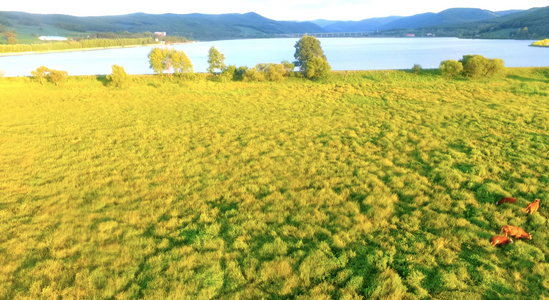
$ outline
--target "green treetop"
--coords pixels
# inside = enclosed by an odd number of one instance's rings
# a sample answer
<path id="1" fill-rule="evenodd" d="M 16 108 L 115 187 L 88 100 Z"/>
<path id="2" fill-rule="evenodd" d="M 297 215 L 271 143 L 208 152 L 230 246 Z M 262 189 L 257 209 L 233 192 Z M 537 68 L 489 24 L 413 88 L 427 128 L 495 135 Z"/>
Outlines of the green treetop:
<path id="1" fill-rule="evenodd" d="M 213 73 L 217 70 L 221 71 L 221 70 L 225 68 L 225 62 L 224 64 L 225 56 L 221 53 L 216 49 L 216 48 L 212 46 L 209 50 L 208 58 L 208 62 L 209 66 L 207 69 L 208 72 Z"/>
<path id="2" fill-rule="evenodd" d="M 313 36 L 304 35 L 294 46 L 296 50 L 294 56 L 295 60 L 295 65 L 299 67 L 303 75 L 307 78 L 319 78 L 324 77 L 330 73 L 331 68 L 323 51 L 319 40 Z"/>

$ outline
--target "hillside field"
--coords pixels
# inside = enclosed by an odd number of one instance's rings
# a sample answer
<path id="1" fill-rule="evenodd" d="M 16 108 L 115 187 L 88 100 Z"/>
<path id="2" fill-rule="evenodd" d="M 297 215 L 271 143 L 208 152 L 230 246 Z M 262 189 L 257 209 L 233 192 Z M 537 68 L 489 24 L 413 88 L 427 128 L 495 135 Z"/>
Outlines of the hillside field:
<path id="1" fill-rule="evenodd" d="M 294 77 L 282 82 L 217 82 L 202 75 L 193 81 L 157 76 L 132 76 L 132 84 L 124 88 L 108 87 L 103 77 L 73 77 L 58 86 L 38 83 L 30 78 L 0 78 L 0 299 L 428 299 L 548 299 L 549 287 L 549 68 L 514 68 L 502 79 L 471 80 L 462 78 L 448 80 L 429 69 L 418 75 L 403 71 L 341 72 L 319 83 Z M 512 244 L 494 247 L 489 242 L 507 224 L 520 226 L 533 236 L 532 240 L 517 240 Z M 535 199 L 542 199 L 539 212 L 529 216 L 520 210 Z M 504 195 L 519 198 L 516 204 L 494 205 Z"/>

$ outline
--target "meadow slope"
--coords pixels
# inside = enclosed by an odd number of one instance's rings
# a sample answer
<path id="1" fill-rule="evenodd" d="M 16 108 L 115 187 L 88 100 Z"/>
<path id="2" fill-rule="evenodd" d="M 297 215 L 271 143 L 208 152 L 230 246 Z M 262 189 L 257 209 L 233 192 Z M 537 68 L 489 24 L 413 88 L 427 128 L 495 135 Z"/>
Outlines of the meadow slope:
<path id="1" fill-rule="evenodd" d="M 0 299 L 41 298 L 121 299 L 150 298 L 228 299 L 287 298 L 310 299 L 422 299 L 536 299 L 549 297 L 549 237 L 547 226 L 549 192 L 549 68 L 511 69 L 507 78 L 488 80 L 445 80 L 434 71 L 416 75 L 402 71 L 341 73 L 321 83 L 292 78 L 280 83 L 215 82 L 210 80 L 183 81 L 155 76 L 134 76 L 132 86 L 112 89 L 97 77 L 73 77 L 58 87 L 48 83 L 43 86 L 27 78 L 0 78 Z M 521 226 L 534 238 L 495 248 L 489 241 L 506 224 Z M 542 199 L 539 214 L 527 215 L 520 210 L 536 198 Z M 503 196 L 518 197 L 517 204 L 493 205 Z"/>

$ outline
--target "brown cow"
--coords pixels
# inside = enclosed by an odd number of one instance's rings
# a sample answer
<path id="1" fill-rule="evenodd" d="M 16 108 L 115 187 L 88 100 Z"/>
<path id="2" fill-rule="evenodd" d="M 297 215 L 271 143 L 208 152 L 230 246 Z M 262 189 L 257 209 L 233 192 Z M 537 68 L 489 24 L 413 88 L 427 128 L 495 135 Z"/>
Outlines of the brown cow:
<path id="1" fill-rule="evenodd" d="M 535 201 L 529 204 L 528 205 L 523 211 L 527 213 L 532 214 L 538 211 L 540 203 L 540 199 L 535 199 Z"/>
<path id="2" fill-rule="evenodd" d="M 517 201 L 517 199 L 515 198 L 509 197 L 505 197 L 500 200 L 496 202 L 496 205 L 500 205 L 504 203 L 516 203 Z"/>
<path id="3" fill-rule="evenodd" d="M 523 229 L 519 227 L 508 225 L 504 225 L 501 230 L 505 235 L 506 236 L 510 236 L 515 238 L 516 239 L 524 238 L 528 239 L 532 239 L 531 235 L 529 234 Z"/>
<path id="4" fill-rule="evenodd" d="M 499 245 L 503 245 L 509 243 L 513 243 L 512 239 L 509 238 L 505 236 L 494 236 L 491 241 L 492 245 L 494 246 Z"/>

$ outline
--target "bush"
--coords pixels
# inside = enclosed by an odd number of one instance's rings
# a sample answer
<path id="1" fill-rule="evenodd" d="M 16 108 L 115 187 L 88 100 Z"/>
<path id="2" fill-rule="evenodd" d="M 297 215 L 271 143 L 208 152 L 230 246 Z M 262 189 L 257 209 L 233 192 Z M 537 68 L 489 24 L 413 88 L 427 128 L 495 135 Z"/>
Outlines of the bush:
<path id="1" fill-rule="evenodd" d="M 331 67 L 327 61 L 327 60 L 321 57 L 313 57 L 305 62 L 305 77 L 311 79 L 315 79 L 324 78 L 328 76 L 331 72 Z"/>
<path id="2" fill-rule="evenodd" d="M 243 81 L 258 81 L 256 82 L 264 81 L 266 80 L 265 75 L 259 71 L 255 66 L 254 68 L 248 69 L 244 72 L 243 77 Z"/>
<path id="3" fill-rule="evenodd" d="M 500 59 L 492 59 L 486 58 L 480 55 L 464 55 L 460 62 L 462 63 L 465 76 L 473 78 L 497 77 L 505 75 L 505 70 L 504 61 Z"/>
<path id="4" fill-rule="evenodd" d="M 414 65 L 411 70 L 415 75 L 417 75 L 421 72 L 422 68 L 421 65 L 417 64 L 414 64 Z"/>
<path id="5" fill-rule="evenodd" d="M 230 81 L 235 80 L 236 74 L 236 70 L 237 72 L 236 66 L 232 65 L 230 65 L 223 69 L 221 73 L 219 74 L 218 79 L 218 80 L 222 82 L 226 82 Z"/>
<path id="6" fill-rule="evenodd" d="M 245 73 L 249 68 L 245 66 L 241 66 L 235 70 L 235 74 L 234 79 L 237 80 L 243 80 L 244 75 Z"/>
<path id="7" fill-rule="evenodd" d="M 109 85 L 116 87 L 122 87 L 126 85 L 129 81 L 130 77 L 129 76 L 125 71 L 124 68 L 115 64 L 115 65 L 112 66 L 112 74 L 111 74 L 106 77 L 109 82 L 110 80 Z"/>
<path id="8" fill-rule="evenodd" d="M 68 79 L 68 74 L 66 71 L 56 70 L 50 70 L 48 76 L 47 74 L 47 79 L 51 82 L 55 84 L 56 86 L 60 85 L 58 84 L 65 81 Z"/>
<path id="9" fill-rule="evenodd" d="M 262 63 L 257 65 L 256 68 L 259 72 L 263 73 L 266 79 L 266 80 L 273 81 L 277 82 L 283 80 L 287 72 L 285 66 L 282 64 L 266 64 Z"/>
<path id="10" fill-rule="evenodd" d="M 68 77 L 68 73 L 65 71 L 56 70 L 50 69 L 44 66 L 42 66 L 33 71 L 31 71 L 31 75 L 41 84 L 43 85 L 44 79 L 45 79 L 53 83 L 57 86 L 62 82 L 66 81 Z"/>
<path id="11" fill-rule="evenodd" d="M 45 67 L 46 66 L 41 66 L 36 69 L 37 70 L 31 71 L 31 76 L 41 84 L 43 85 L 44 81 L 45 78 L 49 71 L 49 68 Z"/>
<path id="12" fill-rule="evenodd" d="M 294 73 L 295 65 L 296 64 L 291 63 L 288 61 L 283 61 L 280 63 L 284 66 L 285 70 L 286 76 L 290 76 Z"/>
<path id="13" fill-rule="evenodd" d="M 459 74 L 463 71 L 463 66 L 460 62 L 453 60 L 446 60 L 442 62 L 441 61 L 439 68 L 443 76 L 449 79 Z"/>

